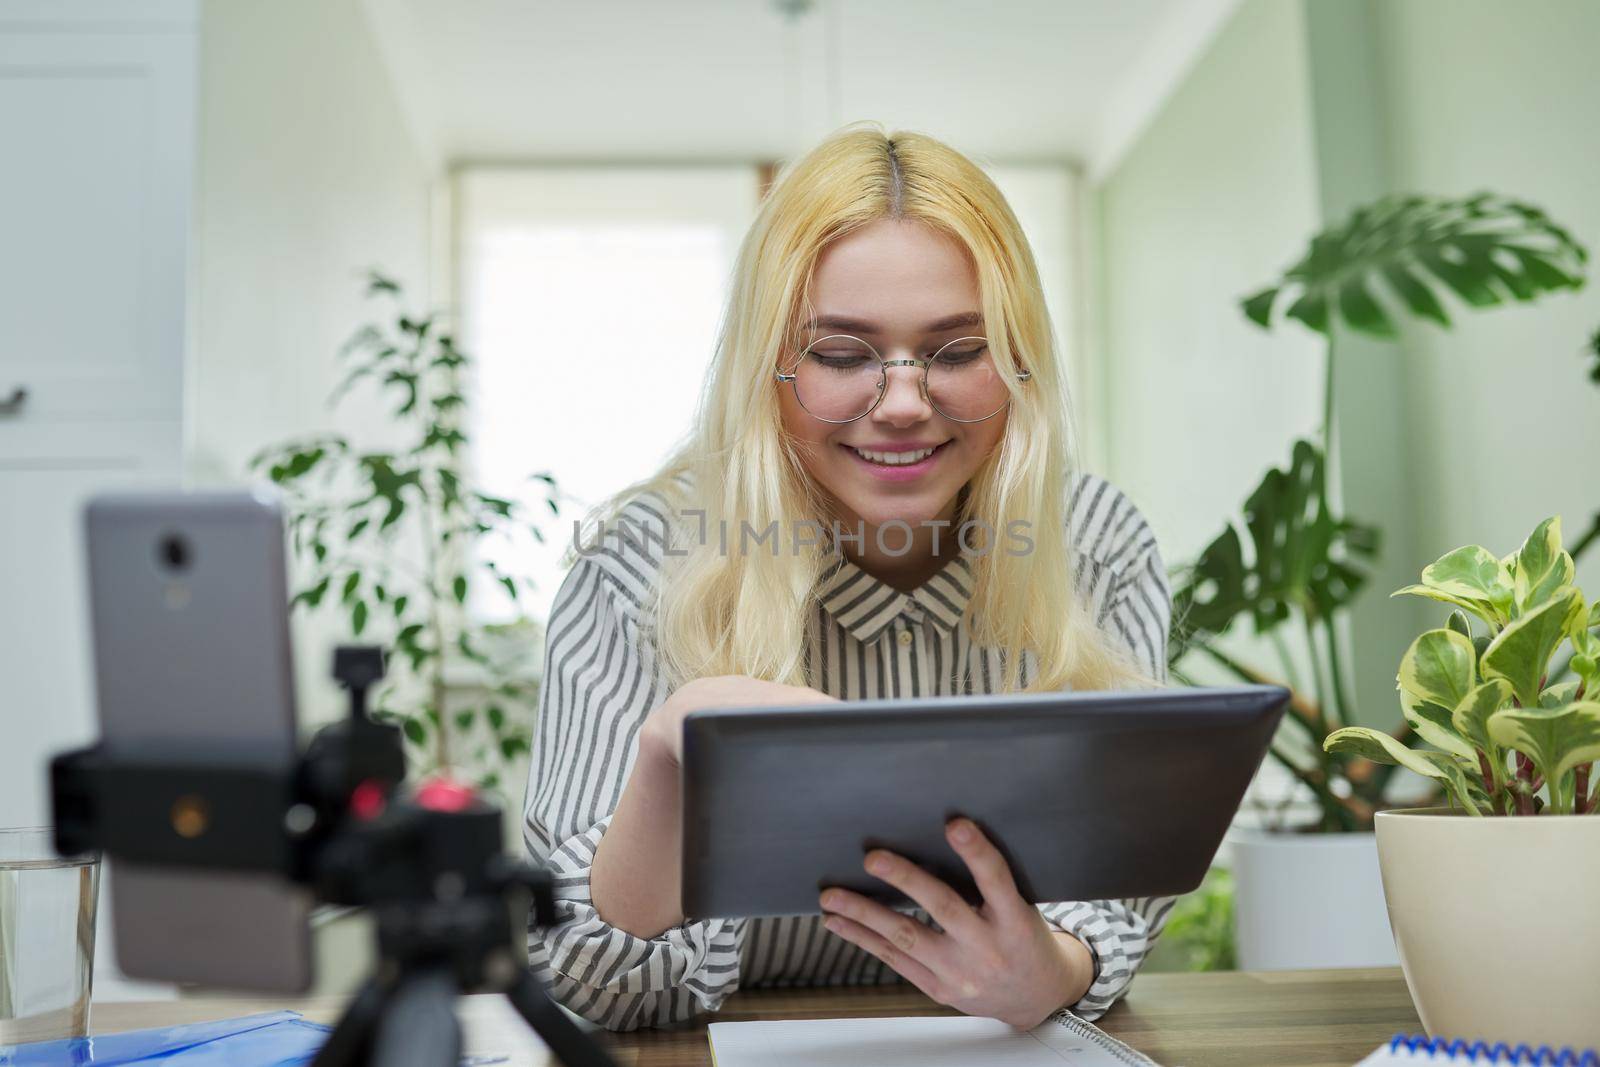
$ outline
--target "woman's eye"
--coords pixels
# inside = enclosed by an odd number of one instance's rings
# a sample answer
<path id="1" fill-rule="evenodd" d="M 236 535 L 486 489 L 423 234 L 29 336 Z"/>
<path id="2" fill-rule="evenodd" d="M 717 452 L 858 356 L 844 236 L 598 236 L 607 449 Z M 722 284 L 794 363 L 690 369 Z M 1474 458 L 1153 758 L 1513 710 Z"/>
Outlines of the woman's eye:
<path id="1" fill-rule="evenodd" d="M 854 352 L 832 353 L 814 350 L 809 354 L 815 359 L 825 366 L 834 369 L 850 369 L 863 365 L 868 362 L 870 358 Z"/>
<path id="2" fill-rule="evenodd" d="M 970 362 L 981 357 L 986 352 L 986 346 L 976 346 L 976 347 L 953 350 L 946 350 L 940 353 L 938 357 L 940 362 L 956 364 Z"/>

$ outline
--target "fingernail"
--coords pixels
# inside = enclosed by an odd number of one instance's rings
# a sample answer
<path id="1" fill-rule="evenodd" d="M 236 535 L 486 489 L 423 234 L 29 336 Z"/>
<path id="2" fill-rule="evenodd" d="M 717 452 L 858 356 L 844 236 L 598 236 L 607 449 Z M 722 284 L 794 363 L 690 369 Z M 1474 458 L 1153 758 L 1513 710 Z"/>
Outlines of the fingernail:
<path id="1" fill-rule="evenodd" d="M 836 919 L 830 918 L 825 920 L 824 925 L 826 929 L 830 932 L 837 934 L 840 926 L 839 922 Z"/>
<path id="2" fill-rule="evenodd" d="M 889 873 L 892 865 L 890 860 L 882 854 L 875 853 L 868 856 L 866 863 L 866 869 L 877 876 Z"/>
<path id="3" fill-rule="evenodd" d="M 952 828 L 952 835 L 955 840 L 961 843 L 970 843 L 974 837 L 974 827 L 969 821 L 963 819 L 954 822 Z"/>
<path id="4" fill-rule="evenodd" d="M 833 892 L 823 893 L 821 900 L 821 904 L 823 908 L 830 910 L 836 909 L 840 905 L 841 900 L 839 895 Z"/>

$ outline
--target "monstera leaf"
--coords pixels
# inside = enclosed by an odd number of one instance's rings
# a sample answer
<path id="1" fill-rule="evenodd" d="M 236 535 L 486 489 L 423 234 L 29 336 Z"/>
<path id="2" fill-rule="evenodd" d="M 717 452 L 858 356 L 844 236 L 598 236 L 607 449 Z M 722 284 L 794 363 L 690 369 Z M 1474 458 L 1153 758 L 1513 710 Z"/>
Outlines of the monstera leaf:
<path id="1" fill-rule="evenodd" d="M 1482 308 L 1582 287 L 1588 251 L 1536 207 L 1485 192 L 1462 200 L 1411 195 L 1388 197 L 1356 210 L 1346 221 L 1317 235 L 1305 255 L 1275 284 L 1241 301 L 1247 317 L 1267 328 L 1278 311 L 1327 336 L 1335 318 L 1351 330 L 1385 339 L 1398 335 L 1394 310 L 1400 309 L 1447 327 L 1451 323 L 1440 294 L 1447 291 L 1471 307 Z"/>
<path id="2" fill-rule="evenodd" d="M 1270 469 L 1244 504 L 1244 530 L 1250 540 L 1248 553 L 1236 525 L 1229 525 L 1181 576 L 1174 597 L 1176 618 L 1182 619 L 1188 635 L 1221 632 L 1240 615 L 1250 615 L 1258 632 L 1266 632 L 1290 618 L 1293 607 L 1324 618 L 1351 601 L 1368 577 L 1354 560 L 1375 555 L 1379 533 L 1373 526 L 1334 517 L 1326 506 L 1324 457 L 1310 441 L 1296 441 L 1287 469 Z"/>

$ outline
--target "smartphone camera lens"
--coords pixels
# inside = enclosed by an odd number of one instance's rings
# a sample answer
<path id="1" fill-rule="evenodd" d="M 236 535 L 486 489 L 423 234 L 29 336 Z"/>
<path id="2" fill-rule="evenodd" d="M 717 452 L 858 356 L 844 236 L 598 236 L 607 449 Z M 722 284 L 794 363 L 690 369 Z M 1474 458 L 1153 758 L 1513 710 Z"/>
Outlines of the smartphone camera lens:
<path id="1" fill-rule="evenodd" d="M 188 541 L 180 535 L 170 534 L 161 538 L 158 547 L 158 561 L 167 569 L 173 571 L 182 571 L 188 568 L 192 561 L 193 553 Z"/>

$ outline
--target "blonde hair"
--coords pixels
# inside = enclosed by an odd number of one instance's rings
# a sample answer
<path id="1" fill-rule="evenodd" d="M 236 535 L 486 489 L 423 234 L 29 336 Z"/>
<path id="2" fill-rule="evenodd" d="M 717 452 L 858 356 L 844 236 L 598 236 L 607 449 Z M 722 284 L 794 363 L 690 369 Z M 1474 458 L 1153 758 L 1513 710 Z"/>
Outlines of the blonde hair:
<path id="1" fill-rule="evenodd" d="M 1024 649 L 1038 658 L 1028 690 L 1103 689 L 1149 682 L 1094 622 L 1075 588 L 1066 514 L 1073 471 L 1073 435 L 1064 369 L 1059 361 L 1036 267 L 1020 225 L 992 180 L 968 158 L 932 137 L 908 132 L 885 133 L 877 124 L 853 124 L 832 135 L 780 173 L 742 244 L 712 366 L 690 434 L 659 473 L 614 497 L 595 517 L 617 516 L 627 503 L 648 492 L 680 510 L 701 509 L 707 529 L 789 527 L 796 518 L 826 521 L 823 499 L 782 428 L 775 368 L 792 352 L 816 262 L 829 242 L 881 218 L 916 220 L 952 237 L 966 249 L 975 268 L 993 358 L 1011 382 L 1022 352 L 1032 379 L 1014 393 L 1002 442 L 968 484 L 961 520 L 982 520 L 990 531 L 1006 531 L 1008 518 L 1025 517 L 1033 523 L 1034 550 L 1024 556 L 993 550 L 971 559 L 975 580 L 966 620 L 975 643 L 1001 651 L 1003 690 L 1019 690 Z M 811 553 L 694 551 L 665 558 L 651 615 L 657 647 L 674 682 L 732 673 L 804 685 L 806 626 L 831 549 Z"/>

